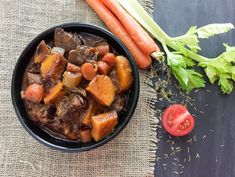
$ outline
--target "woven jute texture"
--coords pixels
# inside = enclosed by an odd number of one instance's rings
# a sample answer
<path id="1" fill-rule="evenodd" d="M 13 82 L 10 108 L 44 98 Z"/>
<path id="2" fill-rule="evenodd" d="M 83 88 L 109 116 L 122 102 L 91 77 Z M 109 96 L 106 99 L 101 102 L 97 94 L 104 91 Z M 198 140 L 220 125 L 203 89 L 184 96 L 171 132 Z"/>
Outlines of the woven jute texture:
<path id="1" fill-rule="evenodd" d="M 0 0 L 0 176 L 9 177 L 87 177 L 91 176 L 104 177 L 128 176 L 132 177 L 147 176 L 153 176 L 154 168 L 156 141 L 156 123 L 154 117 L 154 109 L 153 109 L 155 93 L 148 85 L 151 75 L 150 71 L 140 71 L 141 89 L 140 96 L 136 110 L 132 119 L 127 126 L 115 139 L 101 147 L 88 152 L 78 153 L 66 153 L 53 150 L 39 143 L 34 139 L 23 129 L 16 116 L 12 106 L 10 90 L 11 86 L 11 77 L 16 62 L 21 52 L 34 37 L 51 26 L 69 22 L 77 22 L 94 24 L 105 27 L 99 19 L 83 0 Z M 146 9 L 151 10 L 151 1 L 142 0 L 141 3 Z"/>

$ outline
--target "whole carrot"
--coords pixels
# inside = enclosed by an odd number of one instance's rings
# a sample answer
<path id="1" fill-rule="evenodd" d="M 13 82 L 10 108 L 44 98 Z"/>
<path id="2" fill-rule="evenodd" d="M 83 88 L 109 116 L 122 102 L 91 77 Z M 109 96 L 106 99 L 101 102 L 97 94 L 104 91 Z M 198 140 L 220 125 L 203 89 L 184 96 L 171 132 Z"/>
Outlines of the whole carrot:
<path id="1" fill-rule="evenodd" d="M 141 68 L 147 68 L 151 63 L 152 62 L 150 56 L 146 54 L 143 53 L 137 46 L 126 30 L 119 21 L 104 5 L 100 0 L 86 0 L 86 1 L 89 5 L 97 14 L 105 24 L 111 32 L 119 38 L 127 47 L 131 53 L 134 58 L 137 65 Z"/>
<path id="2" fill-rule="evenodd" d="M 127 13 L 119 3 L 115 0 L 101 0 L 101 1 L 120 21 L 130 35 L 139 48 L 145 53 L 149 55 L 154 52 L 159 52 L 160 50 L 159 48 L 154 41 L 140 25 L 136 22 L 134 18 Z"/>

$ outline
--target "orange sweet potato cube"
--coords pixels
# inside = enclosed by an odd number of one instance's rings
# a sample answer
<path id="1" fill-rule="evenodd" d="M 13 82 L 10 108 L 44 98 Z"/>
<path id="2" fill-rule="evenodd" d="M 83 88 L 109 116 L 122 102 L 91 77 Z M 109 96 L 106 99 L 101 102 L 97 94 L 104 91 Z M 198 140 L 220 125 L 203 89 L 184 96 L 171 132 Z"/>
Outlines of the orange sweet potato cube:
<path id="1" fill-rule="evenodd" d="M 116 64 L 115 69 L 117 76 L 119 84 L 119 87 L 120 91 L 124 91 L 128 90 L 131 86 L 133 82 L 133 79 L 132 70 L 129 62 L 125 57 L 121 56 L 117 56 L 116 59 Z"/>
<path id="2" fill-rule="evenodd" d="M 40 67 L 41 73 L 41 74 L 44 80 L 46 80 L 51 79 L 56 80 L 60 79 L 63 72 L 65 68 L 67 61 L 62 55 L 58 54 L 51 54 L 50 56 L 49 54 L 41 64 L 41 69 Z"/>
<path id="3" fill-rule="evenodd" d="M 104 75 L 98 75 L 91 81 L 86 89 L 90 94 L 94 96 L 97 101 L 102 105 L 106 106 L 110 106 L 114 99 L 116 94 L 116 88 L 113 83 L 111 79 L 108 76 Z"/>
<path id="4" fill-rule="evenodd" d="M 105 113 L 94 116 L 92 116 L 92 129 L 91 133 L 92 137 L 95 141 L 99 141 L 105 137 L 105 136 L 109 135 L 118 123 L 118 116 L 116 111 L 111 111 L 106 113 Z"/>
<path id="5" fill-rule="evenodd" d="M 97 109 L 97 105 L 94 100 L 90 100 L 92 101 L 89 101 L 87 110 L 86 110 L 84 115 L 82 119 L 82 122 L 83 124 L 88 126 L 91 127 L 91 119 L 92 117 L 95 113 Z"/>

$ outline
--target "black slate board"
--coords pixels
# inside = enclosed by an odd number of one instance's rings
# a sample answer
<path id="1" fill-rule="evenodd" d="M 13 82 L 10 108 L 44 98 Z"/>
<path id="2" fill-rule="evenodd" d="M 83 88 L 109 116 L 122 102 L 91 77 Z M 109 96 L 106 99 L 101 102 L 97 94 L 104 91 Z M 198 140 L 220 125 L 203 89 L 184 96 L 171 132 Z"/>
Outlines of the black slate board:
<path id="1" fill-rule="evenodd" d="M 189 95 L 196 100 L 193 103 L 197 111 L 194 109 L 189 110 L 196 116 L 196 126 L 194 130 L 189 136 L 179 139 L 171 137 L 160 128 L 158 128 L 158 138 L 159 138 L 155 171 L 155 176 L 160 177 L 173 177 L 177 176 L 184 177 L 235 177 L 235 171 L 235 91 L 229 95 L 223 95 L 217 85 L 213 86 L 208 83 L 206 88 L 192 93 Z M 175 36 L 180 35 L 186 32 L 190 26 L 194 25 L 201 26 L 211 23 L 228 22 L 235 24 L 235 0 L 157 0 L 154 5 L 154 20 L 171 36 Z M 200 43 L 203 49 L 201 52 L 204 56 L 212 57 L 216 56 L 223 51 L 223 43 L 235 45 L 235 29 L 234 31 L 213 38 L 209 40 L 204 40 Z M 177 151 L 178 148 L 183 150 L 175 154 L 171 154 L 172 147 Z"/>

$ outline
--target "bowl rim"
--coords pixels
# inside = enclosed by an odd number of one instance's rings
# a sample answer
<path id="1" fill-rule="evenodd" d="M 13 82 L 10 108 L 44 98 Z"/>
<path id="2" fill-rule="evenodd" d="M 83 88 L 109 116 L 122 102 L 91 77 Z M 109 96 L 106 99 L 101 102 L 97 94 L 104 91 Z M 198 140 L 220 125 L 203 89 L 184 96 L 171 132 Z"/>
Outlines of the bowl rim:
<path id="1" fill-rule="evenodd" d="M 136 107 L 138 101 L 139 95 L 140 86 L 139 79 L 139 73 L 137 65 L 136 65 L 132 56 L 130 52 L 124 44 L 115 36 L 112 33 L 105 29 L 99 26 L 90 24 L 73 22 L 71 23 L 65 23 L 53 26 L 45 30 L 32 39 L 27 45 L 22 52 L 18 58 L 13 71 L 11 85 L 11 93 L 12 103 L 16 114 L 18 119 L 23 126 L 30 135 L 39 142 L 53 149 L 59 150 L 65 152 L 79 152 L 88 151 L 99 147 L 107 143 L 116 137 L 126 126 L 130 120 L 131 119 Z M 45 140 L 45 139 L 40 136 L 39 136 L 33 132 L 30 127 L 27 126 L 23 119 L 25 119 L 25 116 L 22 116 L 19 110 L 18 106 L 16 102 L 16 93 L 15 89 L 16 83 L 15 85 L 16 72 L 20 65 L 22 61 L 21 62 L 22 59 L 29 51 L 35 43 L 38 40 L 44 36 L 49 34 L 59 27 L 62 28 L 89 28 L 94 30 L 98 30 L 99 32 L 104 33 L 115 40 L 125 52 L 128 57 L 129 62 L 130 62 L 135 82 L 134 81 L 135 93 L 133 96 L 133 100 L 131 104 L 131 108 L 127 111 L 127 116 L 126 114 L 125 119 L 122 125 L 116 128 L 114 132 L 113 132 L 107 137 L 106 138 L 91 145 L 86 147 L 80 147 L 70 148 L 54 144 Z"/>

